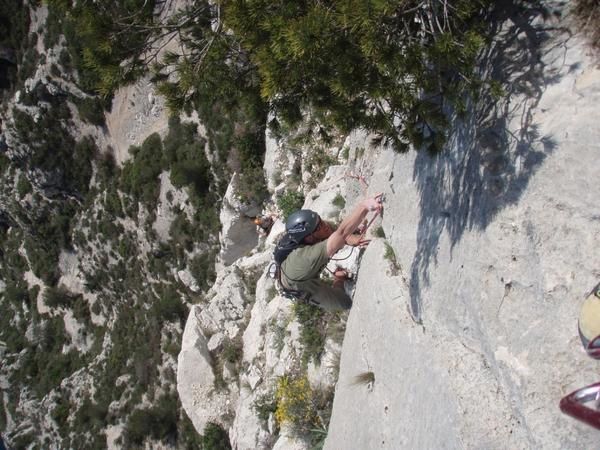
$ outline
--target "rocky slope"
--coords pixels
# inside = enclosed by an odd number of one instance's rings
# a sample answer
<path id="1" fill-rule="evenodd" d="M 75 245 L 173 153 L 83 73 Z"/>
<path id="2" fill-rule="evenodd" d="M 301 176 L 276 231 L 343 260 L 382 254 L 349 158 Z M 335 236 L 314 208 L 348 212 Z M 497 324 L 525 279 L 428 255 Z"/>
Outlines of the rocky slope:
<path id="1" fill-rule="evenodd" d="M 199 446 L 199 437 L 182 410 L 176 391 L 176 363 L 187 309 L 211 278 L 211 261 L 218 247 L 217 229 L 206 226 L 207 221 L 217 222 L 218 210 L 204 207 L 211 194 L 200 194 L 174 174 L 182 167 L 209 167 L 204 150 L 208 141 L 189 120 L 169 122 L 163 100 L 154 96 L 154 87 L 145 79 L 118 92 L 107 121 L 97 99 L 77 87 L 78 77 L 68 63 L 68 50 L 62 35 L 48 47 L 48 10 L 45 5 L 31 9 L 30 49 L 25 64 L 33 68 L 22 84 L 7 92 L 0 111 L 2 126 L 0 213 L 0 430 L 6 443 L 15 448 L 117 448 L 141 446 Z M 183 156 L 181 146 L 192 152 Z"/>

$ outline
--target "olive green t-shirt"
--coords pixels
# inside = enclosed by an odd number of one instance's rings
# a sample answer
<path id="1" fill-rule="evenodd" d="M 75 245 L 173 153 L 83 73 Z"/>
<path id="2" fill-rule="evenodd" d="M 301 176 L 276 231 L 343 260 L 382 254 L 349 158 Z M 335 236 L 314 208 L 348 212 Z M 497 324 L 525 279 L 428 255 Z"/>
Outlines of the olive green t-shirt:
<path id="1" fill-rule="evenodd" d="M 318 279 L 320 273 L 329 260 L 327 253 L 327 242 L 326 240 L 313 245 L 308 245 L 297 249 L 290 253 L 282 265 L 282 280 L 288 288 L 302 290 L 303 282 L 310 280 Z"/>

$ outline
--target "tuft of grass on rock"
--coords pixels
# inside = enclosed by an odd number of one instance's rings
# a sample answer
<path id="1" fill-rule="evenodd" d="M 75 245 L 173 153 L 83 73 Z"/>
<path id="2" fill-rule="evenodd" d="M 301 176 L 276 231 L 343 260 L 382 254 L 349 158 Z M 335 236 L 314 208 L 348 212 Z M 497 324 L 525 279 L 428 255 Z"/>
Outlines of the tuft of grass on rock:
<path id="1" fill-rule="evenodd" d="M 386 242 L 385 243 L 385 249 L 384 258 L 388 260 L 390 263 L 391 271 L 393 276 L 397 275 L 400 269 L 400 265 L 397 261 L 396 256 L 394 250 L 390 244 Z"/>
<path id="2" fill-rule="evenodd" d="M 385 232 L 382 226 L 380 226 L 376 228 L 373 233 L 375 237 L 380 238 L 384 238 L 385 240 Z"/>
<path id="3" fill-rule="evenodd" d="M 375 380 L 375 376 L 373 371 L 368 371 L 360 374 L 354 377 L 353 385 L 370 385 L 374 384 Z"/>
<path id="4" fill-rule="evenodd" d="M 344 198 L 339 192 L 334 198 L 332 201 L 332 204 L 340 209 L 342 209 L 345 207 L 346 203 L 345 199 Z"/>

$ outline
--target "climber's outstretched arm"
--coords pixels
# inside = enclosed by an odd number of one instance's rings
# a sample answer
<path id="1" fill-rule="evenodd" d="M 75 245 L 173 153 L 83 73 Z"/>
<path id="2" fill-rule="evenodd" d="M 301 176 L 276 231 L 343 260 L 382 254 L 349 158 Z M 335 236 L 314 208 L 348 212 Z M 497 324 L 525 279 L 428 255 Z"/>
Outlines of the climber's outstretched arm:
<path id="1" fill-rule="evenodd" d="M 345 218 L 340 225 L 327 240 L 327 253 L 330 258 L 339 250 L 344 247 L 347 238 L 352 235 L 362 222 L 369 211 L 381 211 L 383 207 L 381 200 L 382 194 L 380 193 L 373 197 L 361 201 L 348 217 Z"/>

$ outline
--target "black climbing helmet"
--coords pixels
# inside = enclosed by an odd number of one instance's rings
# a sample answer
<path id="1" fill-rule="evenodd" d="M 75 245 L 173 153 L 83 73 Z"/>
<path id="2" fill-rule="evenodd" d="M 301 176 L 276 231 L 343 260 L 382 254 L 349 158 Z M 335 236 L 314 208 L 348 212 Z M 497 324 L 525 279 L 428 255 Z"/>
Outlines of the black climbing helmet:
<path id="1" fill-rule="evenodd" d="M 320 219 L 318 214 L 312 210 L 302 209 L 291 214 L 286 221 L 286 231 L 295 241 L 299 243 L 307 236 L 314 232 L 318 225 Z"/>

